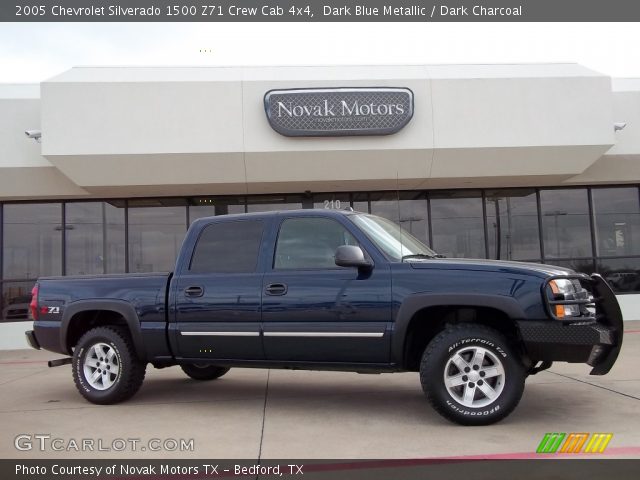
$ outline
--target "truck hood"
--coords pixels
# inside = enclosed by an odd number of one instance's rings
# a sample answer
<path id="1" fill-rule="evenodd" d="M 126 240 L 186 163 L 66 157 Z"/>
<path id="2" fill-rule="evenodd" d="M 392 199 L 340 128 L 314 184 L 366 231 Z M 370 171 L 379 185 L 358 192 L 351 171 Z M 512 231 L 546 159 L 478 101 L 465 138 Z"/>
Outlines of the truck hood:
<path id="1" fill-rule="evenodd" d="M 440 259 L 423 259 L 412 260 L 409 262 L 412 268 L 418 269 L 431 268 L 450 269 L 473 270 L 496 271 L 518 273 L 533 274 L 544 277 L 551 276 L 572 275 L 576 272 L 570 269 L 552 265 L 534 263 L 510 261 L 478 259 L 452 258 L 444 258 Z"/>

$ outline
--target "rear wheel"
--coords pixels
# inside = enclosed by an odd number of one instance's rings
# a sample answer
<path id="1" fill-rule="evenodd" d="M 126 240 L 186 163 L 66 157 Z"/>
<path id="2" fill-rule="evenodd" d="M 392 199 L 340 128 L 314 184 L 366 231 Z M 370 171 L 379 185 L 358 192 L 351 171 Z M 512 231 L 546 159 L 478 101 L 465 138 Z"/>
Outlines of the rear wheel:
<path id="1" fill-rule="evenodd" d="M 111 404 L 120 402 L 129 398 L 135 394 L 142 384 L 145 374 L 146 364 L 138 359 L 127 330 L 113 325 L 91 329 L 81 337 L 74 350 L 72 368 L 74 381 L 78 390 L 85 399 L 96 404 Z"/>
<path id="2" fill-rule="evenodd" d="M 186 364 L 181 366 L 182 370 L 190 377 L 197 380 L 213 380 L 221 377 L 229 372 L 230 368 L 227 368 L 213 365 L 203 364 Z"/>
<path id="3" fill-rule="evenodd" d="M 524 389 L 525 371 L 519 358 L 505 338 L 498 332 L 482 325 L 460 324 L 448 327 L 430 342 L 423 355 L 420 368 L 420 378 L 423 389 L 429 401 L 436 411 L 446 418 L 462 425 L 485 425 L 494 423 L 508 416 L 516 407 L 520 400 Z"/>

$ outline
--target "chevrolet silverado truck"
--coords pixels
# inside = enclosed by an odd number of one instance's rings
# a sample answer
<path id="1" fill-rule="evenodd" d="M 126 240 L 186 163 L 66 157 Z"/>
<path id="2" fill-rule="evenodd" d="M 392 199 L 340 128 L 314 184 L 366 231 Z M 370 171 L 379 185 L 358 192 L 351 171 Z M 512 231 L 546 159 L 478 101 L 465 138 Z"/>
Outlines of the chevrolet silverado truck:
<path id="1" fill-rule="evenodd" d="M 303 210 L 209 217 L 197 220 L 189 227 L 173 273 L 131 274 L 40 278 L 34 287 L 30 307 L 35 326 L 25 334 L 31 346 L 66 355 L 49 366 L 71 363 L 76 389 L 90 402 L 109 405 L 132 397 L 142 385 L 148 363 L 159 369 L 177 365 L 195 380 L 214 380 L 236 367 L 349 371 L 358 373 L 417 372 L 428 402 L 443 416 L 462 425 L 488 425 L 509 416 L 521 399 L 526 377 L 550 367 L 553 361 L 587 363 L 593 376 L 607 374 L 617 359 L 623 340 L 622 314 L 613 292 L 602 276 L 580 274 L 568 269 L 539 264 L 442 257 L 388 219 L 353 211 Z"/>

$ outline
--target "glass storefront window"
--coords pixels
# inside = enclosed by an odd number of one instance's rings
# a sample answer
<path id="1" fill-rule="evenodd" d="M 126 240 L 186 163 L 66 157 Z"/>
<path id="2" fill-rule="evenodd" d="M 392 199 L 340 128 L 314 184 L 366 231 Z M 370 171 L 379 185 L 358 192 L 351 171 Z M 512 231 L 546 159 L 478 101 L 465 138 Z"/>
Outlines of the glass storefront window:
<path id="1" fill-rule="evenodd" d="M 302 209 L 302 197 L 295 195 L 282 195 L 280 196 L 263 196 L 249 197 L 247 201 L 247 212 L 261 212 L 270 211 L 287 210 Z"/>
<path id="2" fill-rule="evenodd" d="M 50 275 L 60 275 L 62 271 L 62 208 L 60 203 L 32 203 L 28 204 L 5 204 L 3 212 L 3 279 L 30 279 Z"/>
<path id="3" fill-rule="evenodd" d="M 176 259 L 186 232 L 186 206 L 138 206 L 137 202 L 130 202 L 128 215 L 129 219 L 129 272 L 171 271 L 174 269 Z"/>
<path id="4" fill-rule="evenodd" d="M 482 201 L 480 192 L 449 191 L 451 192 L 435 192 L 430 196 L 433 237 L 433 249 L 438 253 L 450 257 L 482 258 L 486 257 Z"/>
<path id="5" fill-rule="evenodd" d="M 493 259 L 540 261 L 541 257 L 536 192 L 532 189 L 516 189 L 512 190 L 488 190 L 485 195 L 488 233 L 489 257 Z"/>
<path id="6" fill-rule="evenodd" d="M 66 203 L 66 275 L 74 275 L 116 273 L 125 272 L 125 208 L 118 208 L 106 202 Z"/>
<path id="7" fill-rule="evenodd" d="M 369 194 L 365 192 L 353 193 L 353 209 L 357 212 L 370 213 L 369 208 Z"/>
<path id="8" fill-rule="evenodd" d="M 544 249 L 546 259 L 592 257 L 592 248 L 587 191 L 586 189 L 558 189 L 556 190 L 542 190 L 540 194 Z"/>
<path id="9" fill-rule="evenodd" d="M 640 258 L 619 258 L 615 259 L 600 259 L 597 264 L 599 273 L 606 279 L 616 293 L 621 293 L 636 292 L 640 291 Z"/>
<path id="10" fill-rule="evenodd" d="M 584 273 L 589 275 L 595 272 L 593 259 L 589 258 L 585 259 L 580 259 L 558 260 L 548 260 L 544 263 L 565 268 L 568 268 L 580 273 Z"/>
<path id="11" fill-rule="evenodd" d="M 371 214 L 377 215 L 388 219 L 394 222 L 420 240 L 427 244 L 429 243 L 428 228 L 428 209 L 426 195 L 420 192 L 402 192 L 398 193 L 389 193 L 371 194 Z"/>
<path id="12" fill-rule="evenodd" d="M 245 213 L 245 203 L 243 197 L 231 197 L 227 198 L 213 197 L 203 197 L 190 200 L 189 213 L 189 222 L 191 223 L 197 219 L 212 216 L 231 214 L 236 214 Z"/>
<path id="13" fill-rule="evenodd" d="M 617 256 L 636 255 L 640 254 L 640 202 L 637 188 L 596 188 L 592 190 L 593 210 L 595 222 L 595 229 L 597 256 Z"/>
<path id="14" fill-rule="evenodd" d="M 6 282 L 2 283 L 2 296 L 0 304 L 2 308 L 0 320 L 8 322 L 13 321 L 25 321 L 29 319 L 29 304 L 31 300 L 31 292 L 36 280 L 24 282 Z"/>
<path id="15" fill-rule="evenodd" d="M 487 231 L 484 224 L 481 192 L 466 190 L 399 192 L 351 192 L 319 193 L 309 196 L 298 194 L 172 198 L 146 198 L 125 200 L 36 203 L 6 203 L 2 205 L 2 254 L 0 310 L 3 319 L 19 319 L 24 313 L 20 306 L 29 295 L 34 281 L 40 276 L 115 273 L 126 271 L 126 246 L 128 241 L 129 272 L 172 271 L 186 231 L 187 223 L 206 216 L 304 208 L 325 208 L 344 209 L 352 205 L 356 211 L 369 212 L 389 219 L 427 244 L 431 225 L 434 251 L 452 257 L 485 258 L 485 236 L 490 258 L 541 261 L 539 222 L 542 222 L 545 262 L 587 273 L 597 271 L 607 278 L 617 293 L 640 292 L 640 200 L 638 188 L 629 186 L 591 187 L 592 211 L 590 216 L 588 188 L 545 189 L 539 190 L 541 210 L 538 216 L 536 192 L 533 188 L 490 189 L 484 191 Z M 129 239 L 126 238 L 125 220 L 128 216 Z M 66 265 L 63 269 L 63 244 L 66 248 Z M 596 239 L 596 257 L 593 256 L 592 238 Z M 428 219 L 430 202 L 432 219 Z"/>

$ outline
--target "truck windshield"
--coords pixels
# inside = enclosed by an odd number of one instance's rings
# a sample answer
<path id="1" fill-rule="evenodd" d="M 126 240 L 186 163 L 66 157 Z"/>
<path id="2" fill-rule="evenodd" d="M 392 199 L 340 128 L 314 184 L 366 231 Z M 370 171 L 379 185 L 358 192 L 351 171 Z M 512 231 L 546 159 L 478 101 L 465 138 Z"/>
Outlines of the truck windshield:
<path id="1" fill-rule="evenodd" d="M 362 214 L 357 214 L 349 217 L 367 236 L 374 243 L 389 257 L 394 261 L 400 262 L 410 259 L 433 258 L 440 257 L 436 253 L 412 235 L 393 222 L 384 218 L 372 215 Z"/>

